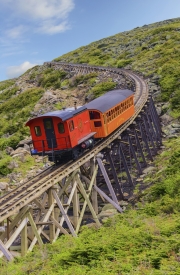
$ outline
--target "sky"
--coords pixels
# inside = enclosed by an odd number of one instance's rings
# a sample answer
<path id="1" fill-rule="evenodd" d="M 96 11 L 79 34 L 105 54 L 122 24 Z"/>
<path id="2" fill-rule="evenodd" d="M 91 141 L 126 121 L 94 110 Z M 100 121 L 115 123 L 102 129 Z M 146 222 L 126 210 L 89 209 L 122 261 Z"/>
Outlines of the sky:
<path id="1" fill-rule="evenodd" d="M 87 44 L 115 34 L 148 24 L 168 19 L 180 17 L 180 0 L 0 0 L 0 81 L 12 78 L 17 77 L 33 66 L 42 64 L 53 59 Z"/>

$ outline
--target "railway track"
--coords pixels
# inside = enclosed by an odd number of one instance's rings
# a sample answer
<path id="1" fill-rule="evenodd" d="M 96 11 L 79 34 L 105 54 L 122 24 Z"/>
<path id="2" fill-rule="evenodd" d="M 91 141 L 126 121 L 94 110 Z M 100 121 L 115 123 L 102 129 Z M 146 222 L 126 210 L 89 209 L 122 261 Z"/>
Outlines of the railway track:
<path id="1" fill-rule="evenodd" d="M 113 68 L 99 67 L 84 65 L 80 65 L 64 63 L 57 63 L 53 62 L 48 64 L 56 64 L 73 69 L 93 71 L 93 70 L 100 71 L 102 70 L 124 75 L 133 81 L 135 85 L 135 113 L 133 117 L 132 117 L 114 132 L 108 137 L 95 146 L 92 151 L 87 151 L 84 155 L 74 162 L 75 161 L 70 161 L 67 163 L 57 167 L 53 166 L 47 169 L 39 175 L 27 182 L 0 198 L 0 222 L 13 215 L 17 213 L 24 205 L 31 204 L 33 200 L 39 197 L 48 189 L 59 182 L 65 177 L 67 176 L 82 165 L 95 156 L 111 143 L 115 139 L 131 124 L 141 111 L 146 102 L 148 98 L 148 89 L 146 83 L 137 75 L 131 72 L 120 69 Z"/>

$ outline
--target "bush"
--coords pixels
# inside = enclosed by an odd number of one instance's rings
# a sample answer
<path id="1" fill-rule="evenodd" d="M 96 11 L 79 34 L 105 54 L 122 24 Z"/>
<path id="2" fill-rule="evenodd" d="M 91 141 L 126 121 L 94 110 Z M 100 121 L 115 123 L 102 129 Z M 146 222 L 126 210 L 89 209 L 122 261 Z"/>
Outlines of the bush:
<path id="1" fill-rule="evenodd" d="M 125 67 L 127 65 L 133 62 L 132 61 L 131 59 L 123 59 L 119 61 L 118 60 L 117 67 L 120 68 Z"/>
<path id="2" fill-rule="evenodd" d="M 61 80 L 67 75 L 67 72 L 63 71 L 54 70 L 50 68 L 48 69 L 47 69 L 41 77 L 39 81 L 39 85 L 40 85 L 45 88 L 53 87 L 55 89 L 60 88 L 61 84 Z"/>
<path id="3" fill-rule="evenodd" d="M 99 83 L 92 88 L 89 92 L 94 94 L 95 98 L 96 98 L 104 94 L 104 93 L 113 89 L 116 87 L 116 83 L 112 82 L 113 81 L 109 81 L 107 82 Z"/>
<path id="4" fill-rule="evenodd" d="M 0 174 L 1 176 L 5 176 L 11 172 L 13 170 L 9 168 L 8 169 L 8 165 L 12 160 L 10 156 L 5 156 L 5 154 L 3 159 L 0 159 Z"/>
<path id="5" fill-rule="evenodd" d="M 176 91 L 173 96 L 171 100 L 171 103 L 172 109 L 177 110 L 179 110 L 180 112 L 180 89 Z"/>

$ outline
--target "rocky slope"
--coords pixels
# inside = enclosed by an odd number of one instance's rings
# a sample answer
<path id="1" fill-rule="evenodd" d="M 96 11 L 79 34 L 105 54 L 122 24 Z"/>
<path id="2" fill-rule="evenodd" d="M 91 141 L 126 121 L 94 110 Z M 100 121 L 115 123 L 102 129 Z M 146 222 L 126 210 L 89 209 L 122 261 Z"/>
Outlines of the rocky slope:
<path id="1" fill-rule="evenodd" d="M 78 75 L 54 68 L 49 68 L 45 65 L 34 67 L 18 78 L 6 81 L 0 82 L 0 110 L 1 114 L 0 131 L 0 189 L 8 189 L 8 186 L 13 187 L 27 179 L 45 167 L 41 159 L 32 160 L 29 154 L 29 130 L 23 126 L 28 119 L 48 111 L 56 110 L 65 107 L 73 106 L 75 101 L 80 105 L 109 90 L 114 88 L 118 88 L 116 77 L 106 73 L 82 75 Z M 95 65 L 108 66 L 130 69 L 139 73 L 146 78 L 150 92 L 156 102 L 157 110 L 161 118 L 164 137 L 177 137 L 180 131 L 179 121 L 180 113 L 180 67 L 180 19 L 177 18 L 137 28 L 131 31 L 121 33 L 92 43 L 55 59 L 55 61 L 62 61 L 76 63 L 86 63 Z M 121 83 L 120 87 L 123 88 L 129 87 L 124 78 L 117 80 Z"/>

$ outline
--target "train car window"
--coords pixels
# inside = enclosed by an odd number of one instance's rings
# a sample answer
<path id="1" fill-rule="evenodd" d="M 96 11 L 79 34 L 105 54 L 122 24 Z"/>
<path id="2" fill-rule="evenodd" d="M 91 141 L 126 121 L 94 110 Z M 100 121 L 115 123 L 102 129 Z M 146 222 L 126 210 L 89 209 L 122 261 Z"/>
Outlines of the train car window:
<path id="1" fill-rule="evenodd" d="M 74 123 L 72 119 L 70 122 L 69 120 L 69 129 L 71 133 L 74 129 Z"/>
<path id="2" fill-rule="evenodd" d="M 100 119 L 100 113 L 99 113 L 95 111 L 91 111 L 89 112 L 90 114 L 90 120 L 96 119 Z"/>
<path id="3" fill-rule="evenodd" d="M 89 112 L 90 118 L 90 120 L 93 120 L 94 118 L 93 111 L 91 111 Z"/>
<path id="4" fill-rule="evenodd" d="M 94 121 L 94 126 L 97 127 L 101 127 L 102 125 L 101 121 Z"/>
<path id="5" fill-rule="evenodd" d="M 45 128 L 48 129 L 52 129 L 53 127 L 51 120 L 45 120 Z"/>
<path id="6" fill-rule="evenodd" d="M 41 131 L 40 126 L 35 126 L 34 128 L 36 136 L 41 136 L 42 135 Z"/>
<path id="7" fill-rule="evenodd" d="M 65 132 L 64 125 L 63 123 L 59 123 L 58 126 L 58 132 L 60 133 L 64 133 Z"/>

